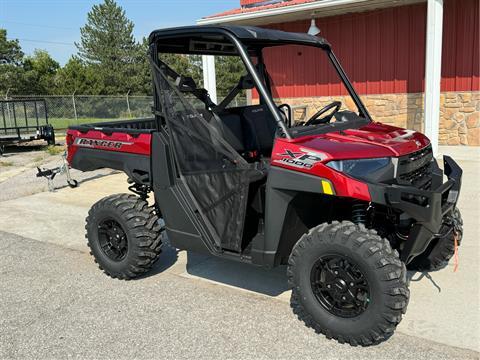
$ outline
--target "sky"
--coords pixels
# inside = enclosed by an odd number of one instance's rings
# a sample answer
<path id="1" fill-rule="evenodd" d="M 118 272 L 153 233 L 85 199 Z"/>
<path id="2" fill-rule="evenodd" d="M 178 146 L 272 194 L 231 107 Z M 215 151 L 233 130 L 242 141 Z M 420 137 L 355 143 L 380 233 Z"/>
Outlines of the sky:
<path id="1" fill-rule="evenodd" d="M 63 65 L 77 50 L 74 43 L 79 41 L 80 33 L 79 28 L 85 24 L 88 12 L 94 4 L 102 2 L 101 0 L 0 0 L 0 28 L 7 28 L 7 39 L 19 39 L 23 51 L 28 55 L 32 54 L 35 49 L 46 49 L 56 61 Z M 148 36 L 152 30 L 160 28 L 194 24 L 202 17 L 239 7 L 239 0 L 117 0 L 118 4 L 125 9 L 127 17 L 135 23 L 134 34 L 137 39 Z"/>

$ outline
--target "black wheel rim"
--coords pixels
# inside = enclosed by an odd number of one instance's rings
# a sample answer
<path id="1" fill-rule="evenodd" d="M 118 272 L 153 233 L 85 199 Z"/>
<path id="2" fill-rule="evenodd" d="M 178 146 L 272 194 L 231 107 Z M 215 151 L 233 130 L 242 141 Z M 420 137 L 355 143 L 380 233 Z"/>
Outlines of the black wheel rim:
<path id="1" fill-rule="evenodd" d="M 126 256 L 128 251 L 128 243 L 127 238 L 125 232 L 121 226 L 116 220 L 112 219 L 105 219 L 99 223 L 98 228 L 98 234 L 99 244 L 102 251 L 109 259 L 115 261 L 119 261 L 123 260 Z"/>
<path id="2" fill-rule="evenodd" d="M 369 285 L 366 278 L 355 263 L 347 257 L 339 254 L 322 255 L 314 264 L 311 271 L 311 282 L 312 290 L 317 300 L 327 311 L 336 316 L 347 318 L 358 316 L 366 310 L 370 301 L 370 294 Z"/>

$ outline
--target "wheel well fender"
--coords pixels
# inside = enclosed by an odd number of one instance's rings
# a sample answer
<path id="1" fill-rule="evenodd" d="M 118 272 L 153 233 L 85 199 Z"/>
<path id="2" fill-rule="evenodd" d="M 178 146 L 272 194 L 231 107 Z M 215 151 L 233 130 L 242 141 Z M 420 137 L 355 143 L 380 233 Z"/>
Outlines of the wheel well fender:
<path id="1" fill-rule="evenodd" d="M 326 193 L 322 182 L 326 180 L 332 189 L 330 180 L 273 166 L 269 172 L 266 188 L 265 227 L 264 237 L 259 241 L 254 241 L 253 248 L 254 262 L 261 262 L 267 266 L 274 266 L 284 263 L 288 257 L 293 246 L 299 238 L 311 228 L 323 222 L 334 220 L 350 219 L 351 210 L 351 203 L 352 199 L 342 198 Z"/>

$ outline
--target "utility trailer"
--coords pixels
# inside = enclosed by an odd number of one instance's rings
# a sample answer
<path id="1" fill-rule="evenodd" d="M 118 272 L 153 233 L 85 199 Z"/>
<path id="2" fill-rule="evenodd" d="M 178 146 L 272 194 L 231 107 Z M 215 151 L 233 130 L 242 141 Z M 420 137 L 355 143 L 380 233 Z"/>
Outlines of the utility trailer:
<path id="1" fill-rule="evenodd" d="M 55 136 L 53 127 L 48 121 L 48 116 L 46 103 L 45 99 L 37 98 L 30 98 L 28 99 L 16 99 L 0 100 L 0 155 L 4 153 L 5 146 L 35 140 L 44 140 L 50 145 L 55 144 Z"/>

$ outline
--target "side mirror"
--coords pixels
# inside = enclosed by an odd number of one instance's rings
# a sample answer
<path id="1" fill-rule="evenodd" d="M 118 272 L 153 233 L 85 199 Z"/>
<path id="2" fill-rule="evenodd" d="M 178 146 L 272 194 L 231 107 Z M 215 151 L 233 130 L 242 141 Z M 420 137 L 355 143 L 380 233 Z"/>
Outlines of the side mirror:
<path id="1" fill-rule="evenodd" d="M 285 124 L 290 128 L 292 125 L 292 110 L 290 106 L 290 105 L 285 103 L 278 106 L 278 108 L 285 119 Z"/>

